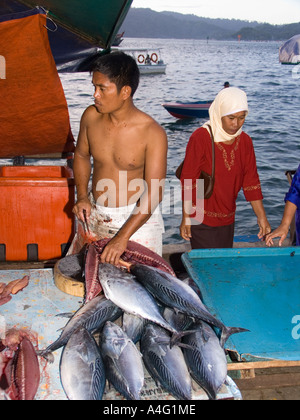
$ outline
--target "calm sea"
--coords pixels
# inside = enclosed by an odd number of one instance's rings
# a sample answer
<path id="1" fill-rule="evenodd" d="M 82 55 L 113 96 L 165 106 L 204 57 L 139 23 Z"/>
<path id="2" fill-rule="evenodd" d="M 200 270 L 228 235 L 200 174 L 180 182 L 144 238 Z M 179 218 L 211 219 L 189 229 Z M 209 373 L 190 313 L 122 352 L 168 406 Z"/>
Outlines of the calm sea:
<path id="1" fill-rule="evenodd" d="M 284 171 L 297 169 L 300 162 L 300 126 L 299 122 L 300 102 L 300 70 L 294 67 L 281 65 L 278 60 L 279 42 L 232 42 L 180 40 L 140 39 L 125 39 L 122 48 L 160 48 L 164 60 L 167 65 L 167 75 L 143 76 L 135 100 L 137 106 L 155 118 L 166 130 L 169 142 L 168 167 L 168 182 L 173 185 L 175 181 L 174 172 L 184 157 L 186 146 L 190 136 L 205 120 L 178 121 L 167 113 L 161 104 L 168 101 L 192 101 L 213 99 L 222 88 L 225 81 L 229 81 L 231 85 L 244 89 L 248 95 L 250 110 L 244 129 L 253 139 L 264 196 L 264 204 L 273 229 L 280 223 L 284 206 L 284 196 L 289 187 Z M 80 118 L 84 109 L 92 103 L 93 89 L 90 74 L 60 74 L 69 106 L 72 129 L 75 137 L 78 133 Z M 163 207 L 166 232 L 164 238 L 164 243 L 183 242 L 179 235 L 181 217 L 178 213 L 179 197 L 169 200 L 169 193 Z M 239 196 L 236 223 L 236 235 L 253 234 L 258 232 L 256 220 L 249 203 L 245 202 L 242 191 Z M 175 199 L 175 209 L 168 210 L 169 206 Z"/>

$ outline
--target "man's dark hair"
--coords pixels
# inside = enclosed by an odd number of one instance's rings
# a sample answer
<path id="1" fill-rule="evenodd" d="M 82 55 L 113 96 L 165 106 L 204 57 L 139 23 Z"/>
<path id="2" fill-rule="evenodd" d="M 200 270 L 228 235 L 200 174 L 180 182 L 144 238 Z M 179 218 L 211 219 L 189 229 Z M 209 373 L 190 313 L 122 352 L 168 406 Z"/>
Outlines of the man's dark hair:
<path id="1" fill-rule="evenodd" d="M 112 83 L 116 84 L 119 93 L 124 86 L 131 86 L 131 96 L 133 97 L 137 89 L 139 84 L 140 74 L 137 63 L 134 58 L 122 52 L 114 52 L 109 54 L 99 57 L 93 64 L 91 68 L 91 72 L 99 72 L 107 76 Z"/>

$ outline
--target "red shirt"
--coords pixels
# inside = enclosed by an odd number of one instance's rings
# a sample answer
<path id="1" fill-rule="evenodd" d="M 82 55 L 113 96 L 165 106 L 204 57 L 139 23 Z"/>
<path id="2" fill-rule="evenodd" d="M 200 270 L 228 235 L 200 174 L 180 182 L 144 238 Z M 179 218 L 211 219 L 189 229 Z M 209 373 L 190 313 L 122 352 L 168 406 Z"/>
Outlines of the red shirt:
<path id="1" fill-rule="evenodd" d="M 224 226 L 234 223 L 236 208 L 236 202 L 239 191 L 243 188 L 244 195 L 247 201 L 263 200 L 260 181 L 257 170 L 256 159 L 252 139 L 244 132 L 236 139 L 232 145 L 228 145 L 223 143 L 215 143 L 215 182 L 213 194 L 210 199 L 204 200 L 200 200 L 196 198 L 196 183 L 202 170 L 211 175 L 212 171 L 212 143 L 210 135 L 206 129 L 201 127 L 192 134 L 187 147 L 185 161 L 182 172 L 181 177 L 183 196 L 183 200 L 193 200 L 194 211 L 197 207 L 196 213 L 192 215 L 196 220 L 209 226 Z M 202 207 L 201 216 L 199 219 L 199 204 Z M 204 220 L 203 217 L 203 202 L 204 204 Z"/>

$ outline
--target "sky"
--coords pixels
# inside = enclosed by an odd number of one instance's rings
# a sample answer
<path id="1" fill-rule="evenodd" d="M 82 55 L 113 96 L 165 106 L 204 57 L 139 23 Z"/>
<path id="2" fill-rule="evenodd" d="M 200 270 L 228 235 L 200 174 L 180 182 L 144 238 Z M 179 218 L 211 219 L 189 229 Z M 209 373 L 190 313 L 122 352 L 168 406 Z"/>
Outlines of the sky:
<path id="1" fill-rule="evenodd" d="M 249 1 L 239 0 L 153 0 L 133 0 L 132 7 L 141 8 L 149 8 L 156 11 L 171 11 L 186 14 L 193 14 L 201 17 L 231 19 L 238 19 L 251 21 L 266 22 L 272 24 L 286 24 L 300 22 L 300 0 L 251 0 Z"/>

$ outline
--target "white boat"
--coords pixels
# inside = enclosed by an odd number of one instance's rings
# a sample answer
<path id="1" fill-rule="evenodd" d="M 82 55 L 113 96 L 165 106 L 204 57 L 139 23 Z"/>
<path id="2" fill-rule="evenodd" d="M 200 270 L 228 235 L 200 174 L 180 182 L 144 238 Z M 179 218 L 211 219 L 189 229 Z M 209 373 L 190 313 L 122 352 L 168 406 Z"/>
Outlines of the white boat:
<path id="1" fill-rule="evenodd" d="M 130 49 L 122 48 L 114 49 L 112 50 L 122 51 L 132 56 L 136 61 L 138 65 L 141 75 L 145 75 L 164 74 L 166 73 L 166 68 L 167 66 L 162 59 L 160 49 Z"/>

